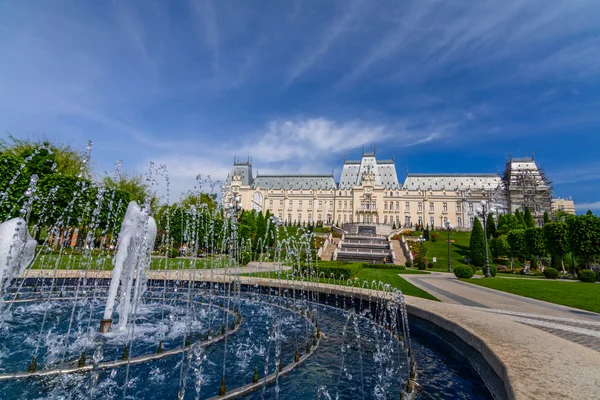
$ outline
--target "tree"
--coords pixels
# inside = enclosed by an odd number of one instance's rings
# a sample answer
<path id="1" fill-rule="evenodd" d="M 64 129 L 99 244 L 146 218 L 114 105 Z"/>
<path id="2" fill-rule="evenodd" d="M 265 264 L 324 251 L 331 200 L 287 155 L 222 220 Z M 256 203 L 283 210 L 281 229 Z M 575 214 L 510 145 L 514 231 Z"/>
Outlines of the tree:
<path id="1" fill-rule="evenodd" d="M 511 269 L 513 269 L 514 263 L 514 258 L 524 261 L 526 254 L 525 234 L 525 230 L 521 229 L 516 229 L 509 232 L 507 236 L 507 240 L 509 247 L 509 255 L 511 258 Z"/>
<path id="2" fill-rule="evenodd" d="M 536 224 L 534 219 L 528 206 L 525 209 L 524 220 L 526 228 L 535 228 Z"/>
<path id="3" fill-rule="evenodd" d="M 543 228 L 546 247 L 551 255 L 552 257 L 552 266 L 554 267 L 558 265 L 558 259 L 560 262 L 563 272 L 565 272 L 564 261 L 564 257 L 569 250 L 568 239 L 568 229 L 566 223 L 558 222 L 551 222 L 545 224 Z"/>
<path id="4" fill-rule="evenodd" d="M 517 221 L 517 225 L 521 226 L 520 227 L 519 229 L 525 229 L 527 228 L 527 224 L 525 222 L 524 216 L 522 212 L 520 210 L 516 210 L 515 215 Z"/>
<path id="5" fill-rule="evenodd" d="M 550 217 L 547 211 L 545 211 L 544 214 L 543 218 L 544 220 L 544 224 L 550 223 L 551 222 Z"/>
<path id="6" fill-rule="evenodd" d="M 19 139 L 10 134 L 7 140 L 0 140 L 0 152 L 5 153 L 10 153 L 22 159 L 30 158 L 27 162 L 30 174 L 36 173 L 41 176 L 52 173 L 57 173 L 69 176 L 76 177 L 91 178 L 91 169 L 84 152 L 73 150 L 70 146 L 42 139 L 35 140 L 27 139 Z"/>
<path id="7" fill-rule="evenodd" d="M 491 238 L 495 237 L 496 233 L 496 224 L 492 213 L 489 213 L 486 222 L 486 238 Z"/>
<path id="8" fill-rule="evenodd" d="M 478 267 L 483 267 L 485 263 L 485 235 L 481 223 L 477 217 L 475 217 L 471 234 L 470 241 L 470 263 Z"/>
<path id="9" fill-rule="evenodd" d="M 578 259 L 582 263 L 588 266 L 600 252 L 600 218 L 590 213 L 584 215 L 572 216 L 567 218 L 568 238 L 572 252 Z"/>
<path id="10" fill-rule="evenodd" d="M 102 178 L 102 182 L 106 188 L 114 189 L 118 189 L 129 194 L 131 200 L 136 202 L 140 205 L 144 204 L 145 200 L 149 195 L 149 187 L 144 183 L 143 178 L 139 175 L 133 175 L 121 174 L 117 179 L 107 175 Z"/>
<path id="11" fill-rule="evenodd" d="M 546 255 L 546 251 L 545 240 L 542 228 L 533 227 L 525 230 L 525 241 L 527 253 L 533 261 L 534 259 L 539 260 L 540 257 Z"/>
<path id="12" fill-rule="evenodd" d="M 496 237 L 491 240 L 490 248 L 493 258 L 495 259 L 509 255 L 509 246 L 507 238 L 507 235 L 501 235 Z"/>
<path id="13" fill-rule="evenodd" d="M 524 229 L 525 227 L 518 218 L 516 214 L 501 214 L 498 218 L 498 222 L 496 230 L 498 234 L 506 234 L 512 230 L 517 229 Z"/>

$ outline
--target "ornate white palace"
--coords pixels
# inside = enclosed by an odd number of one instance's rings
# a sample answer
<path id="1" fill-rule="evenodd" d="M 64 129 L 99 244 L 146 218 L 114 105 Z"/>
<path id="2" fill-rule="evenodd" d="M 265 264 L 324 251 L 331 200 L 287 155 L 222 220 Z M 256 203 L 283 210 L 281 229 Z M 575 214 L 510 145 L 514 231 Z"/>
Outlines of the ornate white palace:
<path id="1" fill-rule="evenodd" d="M 529 207 L 537 220 L 541 222 L 545 211 L 551 212 L 551 184 L 532 158 L 512 158 L 507 160 L 504 174 L 420 174 L 408 173 L 404 184 L 398 181 L 394 160 L 377 160 L 375 151 L 366 153 L 363 149 L 362 160 L 345 160 L 338 184 L 333 174 L 321 175 L 253 175 L 251 158 L 246 161 L 235 160 L 223 190 L 234 190 L 238 195 L 244 209 L 253 209 L 260 212 L 268 211 L 289 224 L 310 222 L 328 224 L 360 223 L 383 224 L 410 227 L 418 224 L 444 228 L 448 222 L 457 228 L 470 228 L 476 215 L 477 205 L 483 200 L 491 202 L 498 213 L 512 212 Z"/>

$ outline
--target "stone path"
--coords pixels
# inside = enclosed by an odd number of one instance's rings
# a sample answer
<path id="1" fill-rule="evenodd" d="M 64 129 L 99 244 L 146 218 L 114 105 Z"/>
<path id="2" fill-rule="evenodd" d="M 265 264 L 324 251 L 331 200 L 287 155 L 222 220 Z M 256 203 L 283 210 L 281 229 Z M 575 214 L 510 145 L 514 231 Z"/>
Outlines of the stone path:
<path id="1" fill-rule="evenodd" d="M 390 240 L 394 254 L 395 258 L 395 264 L 398 265 L 405 265 L 406 261 L 406 258 L 403 251 L 399 241 L 397 240 Z"/>
<path id="2" fill-rule="evenodd" d="M 321 256 L 321 260 L 328 261 L 332 260 L 333 259 L 333 255 L 335 251 L 340 240 L 339 238 L 332 238 L 332 241 L 326 248 L 323 252 Z"/>
<path id="3" fill-rule="evenodd" d="M 453 274 L 434 272 L 429 275 L 400 275 L 404 279 L 435 296 L 442 302 L 461 305 L 502 316 L 513 321 L 528 325 L 582 345 L 593 350 L 600 352 L 600 314 L 528 298 L 466 283 L 458 280 Z M 511 338 L 512 341 L 520 338 Z"/>

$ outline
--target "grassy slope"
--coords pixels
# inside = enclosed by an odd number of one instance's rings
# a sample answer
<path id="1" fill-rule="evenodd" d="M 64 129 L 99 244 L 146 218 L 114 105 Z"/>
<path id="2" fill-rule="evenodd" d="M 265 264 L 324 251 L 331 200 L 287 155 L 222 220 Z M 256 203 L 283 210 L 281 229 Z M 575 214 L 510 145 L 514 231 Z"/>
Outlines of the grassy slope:
<path id="1" fill-rule="evenodd" d="M 374 280 L 380 282 L 387 283 L 396 288 L 401 290 L 406 295 L 439 301 L 435 297 L 411 284 L 404 279 L 398 276 L 398 274 L 428 274 L 426 272 L 415 270 L 396 270 L 363 268 L 356 276 L 361 282 L 366 281 L 370 283 Z M 262 273 L 243 274 L 243 275 L 260 277 L 264 278 L 277 279 L 279 273 L 275 272 L 260 272 Z M 320 278 L 318 281 L 322 283 L 332 283 L 345 285 L 346 282 L 332 281 Z M 281 279 L 291 279 L 291 271 L 281 273 Z"/>
<path id="2" fill-rule="evenodd" d="M 428 269 L 430 270 L 442 272 L 447 272 L 448 249 L 447 238 L 447 231 L 434 231 L 439 234 L 436 242 L 428 242 L 427 260 L 432 261 L 433 257 L 437 258 L 434 269 Z M 450 247 L 452 266 L 465 265 L 464 259 L 469 256 L 470 232 L 451 232 L 450 239 L 451 240 Z M 510 261 L 504 261 L 500 263 L 510 268 Z M 497 265 L 492 259 L 490 252 L 490 265 Z M 521 268 L 515 260 L 515 269 Z"/>
<path id="3" fill-rule="evenodd" d="M 419 288 L 418 288 L 397 275 L 399 274 L 406 273 L 413 274 L 421 272 L 419 271 L 406 270 L 404 271 L 393 270 L 373 269 L 365 268 L 358 273 L 357 278 L 363 281 L 371 282 L 374 280 L 390 284 L 391 286 L 401 290 L 405 295 L 419 297 L 431 300 L 438 300 L 437 298 Z"/>
<path id="4" fill-rule="evenodd" d="M 548 280 L 528 279 L 507 279 L 491 278 L 489 279 L 471 279 L 465 281 L 473 284 L 527 297 L 589 311 L 600 313 L 600 284 L 573 282 L 564 282 Z"/>

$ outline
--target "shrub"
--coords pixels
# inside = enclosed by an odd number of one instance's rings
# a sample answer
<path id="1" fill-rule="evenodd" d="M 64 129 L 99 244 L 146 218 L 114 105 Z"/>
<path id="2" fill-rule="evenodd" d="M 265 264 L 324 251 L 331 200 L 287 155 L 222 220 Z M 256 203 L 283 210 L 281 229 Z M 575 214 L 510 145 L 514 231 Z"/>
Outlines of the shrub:
<path id="1" fill-rule="evenodd" d="M 428 265 L 428 268 L 434 268 L 435 266 L 436 265 L 432 262 L 431 261 Z"/>
<path id="2" fill-rule="evenodd" d="M 469 248 L 470 252 L 469 256 L 471 264 L 481 268 L 485 263 L 485 235 L 481 223 L 477 217 L 475 217 L 471 234 Z"/>
<path id="3" fill-rule="evenodd" d="M 412 266 L 412 262 L 409 260 L 408 259 L 405 263 L 405 265 L 407 268 L 411 268 Z"/>
<path id="4" fill-rule="evenodd" d="M 406 267 L 402 265 L 390 264 L 377 264 L 363 263 L 361 268 L 381 269 L 391 269 L 404 270 L 407 268 Z"/>
<path id="5" fill-rule="evenodd" d="M 426 265 L 424 261 L 418 261 L 416 265 L 419 270 L 424 270 L 426 269 Z"/>
<path id="6" fill-rule="evenodd" d="M 594 271 L 590 270 L 579 270 L 577 274 L 578 278 L 581 282 L 585 282 L 592 283 L 596 281 L 597 277 L 596 273 Z"/>
<path id="7" fill-rule="evenodd" d="M 353 278 L 363 268 L 362 264 L 355 263 L 333 262 L 321 262 L 316 266 L 312 265 L 312 270 L 310 271 L 312 274 L 317 276 L 323 273 L 325 278 L 330 278 L 332 274 L 335 279 L 339 279 L 343 276 L 344 280 L 345 279 Z M 309 271 L 309 266 L 303 264 L 300 268 L 301 272 L 305 274 Z M 296 270 L 298 269 L 296 266 Z"/>
<path id="8" fill-rule="evenodd" d="M 496 266 L 492 265 L 490 265 L 490 275 L 491 273 L 492 277 L 495 277 L 497 274 L 498 270 Z"/>
<path id="9" fill-rule="evenodd" d="M 504 265 L 500 265 L 496 266 L 496 267 L 499 272 L 504 272 L 508 270 L 508 268 Z"/>
<path id="10" fill-rule="evenodd" d="M 462 279 L 468 279 L 472 277 L 474 273 L 472 268 L 468 266 L 461 265 L 454 268 L 454 273 L 457 278 Z"/>
<path id="11" fill-rule="evenodd" d="M 558 270 L 557 270 L 554 268 L 549 267 L 544 269 L 543 274 L 547 279 L 557 279 L 559 275 Z"/>
<path id="12" fill-rule="evenodd" d="M 168 248 L 166 252 L 166 257 L 169 258 L 175 258 L 179 256 L 179 252 L 174 248 Z"/>

